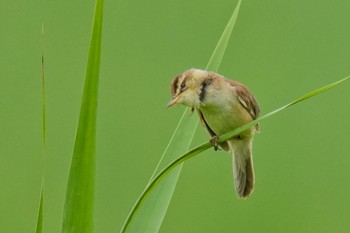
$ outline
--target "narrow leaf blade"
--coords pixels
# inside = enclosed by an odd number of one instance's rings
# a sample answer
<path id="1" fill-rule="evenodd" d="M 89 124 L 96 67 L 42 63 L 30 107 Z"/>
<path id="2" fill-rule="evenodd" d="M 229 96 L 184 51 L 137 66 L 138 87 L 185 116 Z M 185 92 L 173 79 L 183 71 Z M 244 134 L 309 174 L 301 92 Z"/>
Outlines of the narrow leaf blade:
<path id="1" fill-rule="evenodd" d="M 239 11 L 241 3 L 241 0 L 239 0 L 235 9 L 225 28 L 223 33 L 208 63 L 206 67 L 206 70 L 210 70 L 215 72 L 218 71 L 222 61 L 225 52 L 234 27 L 235 26 Z"/>
<path id="2" fill-rule="evenodd" d="M 103 5 L 103 0 L 96 0 L 95 10 L 89 52 L 84 89 L 81 106 L 78 127 L 76 135 L 72 161 L 67 186 L 62 227 L 61 233 L 90 233 L 94 232 L 93 216 L 94 198 L 95 168 L 95 148 L 96 126 L 97 101 L 98 97 L 99 68 L 100 62 L 101 44 Z"/>
<path id="3" fill-rule="evenodd" d="M 181 164 L 169 174 L 166 179 L 158 186 L 147 200 L 146 202 L 140 201 L 142 202 L 137 201 L 126 220 L 120 232 L 145 233 L 153 233 L 158 232 L 166 213 L 178 180 L 182 168 L 182 164 Z M 168 164 L 180 154 L 188 150 L 191 143 L 198 124 L 198 119 L 195 117 L 184 117 L 190 113 L 186 110 L 181 118 L 177 127 L 152 177 L 163 167 Z M 211 57 L 206 69 L 217 71 L 220 65 L 232 31 L 236 21 L 241 1 L 239 1 Z M 144 200 L 142 197 L 147 191 L 146 189 L 138 199 Z"/>
<path id="4" fill-rule="evenodd" d="M 38 217 L 36 227 L 36 231 L 34 232 L 38 233 L 42 233 L 43 217 L 43 188 L 41 188 L 40 199 L 39 206 Z"/>
<path id="5" fill-rule="evenodd" d="M 156 189 L 154 195 L 151 196 L 146 203 L 141 206 L 141 203 L 135 204 L 126 221 L 121 231 L 122 232 L 146 232 L 144 233 L 153 232 L 158 232 L 168 207 L 179 176 L 183 165 L 180 165 L 168 176 L 166 181 Z M 189 114 L 185 111 L 173 135 L 172 139 L 168 145 L 160 163 L 165 165 L 175 158 L 176 158 L 176 154 L 181 154 L 188 150 L 198 123 L 197 119 L 193 117 L 185 117 Z"/>
<path id="6" fill-rule="evenodd" d="M 317 89 L 304 95 L 285 105 L 261 117 L 249 123 L 234 130 L 223 135 L 218 138 L 218 142 L 222 142 L 228 140 L 228 139 L 233 137 L 246 130 L 260 122 L 262 120 L 272 116 L 279 112 L 296 104 L 306 100 L 326 91 L 349 79 L 350 79 L 350 75 L 340 80 Z"/>
<path id="7" fill-rule="evenodd" d="M 207 142 L 187 152 L 173 161 L 157 174 L 149 183 L 146 187 L 144 191 L 136 202 L 135 206 L 139 206 L 142 203 L 147 203 L 147 198 L 150 200 L 154 191 L 155 193 L 159 186 L 166 182 L 168 176 L 172 174 L 173 171 L 183 164 L 183 162 L 198 155 L 202 152 L 212 147 L 211 143 Z M 223 135 L 218 138 L 218 142 L 222 142 L 227 140 L 233 137 L 238 135 L 244 131 L 252 127 L 263 120 L 268 118 L 275 114 L 280 112 L 285 109 L 294 105 L 317 95 L 328 90 L 345 81 L 350 79 L 350 76 L 347 77 L 335 82 L 315 90 L 271 112 L 249 123 L 234 130 Z"/>
<path id="8" fill-rule="evenodd" d="M 42 233 L 43 217 L 43 207 L 44 199 L 43 201 L 44 189 L 45 168 L 46 152 L 46 100 L 45 83 L 45 79 L 44 58 L 44 25 L 42 22 L 41 39 L 41 45 L 42 43 L 41 52 L 41 71 L 42 95 L 42 131 L 43 153 L 43 165 L 42 174 L 40 195 L 38 213 L 36 228 L 35 232 L 38 233 Z"/>

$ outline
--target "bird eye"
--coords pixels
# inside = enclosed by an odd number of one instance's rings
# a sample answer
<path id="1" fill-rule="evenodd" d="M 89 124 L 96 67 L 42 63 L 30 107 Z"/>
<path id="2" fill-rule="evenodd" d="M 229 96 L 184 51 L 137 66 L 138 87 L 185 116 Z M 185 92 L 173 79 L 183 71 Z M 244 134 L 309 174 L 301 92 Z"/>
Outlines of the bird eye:
<path id="1" fill-rule="evenodd" d="M 186 86 L 185 82 L 184 84 L 183 82 L 180 87 L 181 87 L 181 90 L 183 90 Z"/>

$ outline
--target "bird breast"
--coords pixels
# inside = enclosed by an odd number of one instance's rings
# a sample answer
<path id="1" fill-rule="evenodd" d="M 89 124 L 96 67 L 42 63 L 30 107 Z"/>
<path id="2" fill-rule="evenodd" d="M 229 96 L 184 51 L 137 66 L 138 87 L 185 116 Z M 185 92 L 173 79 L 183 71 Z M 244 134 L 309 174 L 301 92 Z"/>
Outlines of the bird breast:
<path id="1" fill-rule="evenodd" d="M 217 135 L 221 135 L 228 132 L 233 130 L 247 123 L 252 120 L 251 116 L 243 107 L 238 101 L 237 96 L 227 93 L 214 91 L 210 92 L 208 91 L 208 95 L 205 102 L 202 103 L 199 108 L 202 113 L 204 118 L 208 125 Z"/>

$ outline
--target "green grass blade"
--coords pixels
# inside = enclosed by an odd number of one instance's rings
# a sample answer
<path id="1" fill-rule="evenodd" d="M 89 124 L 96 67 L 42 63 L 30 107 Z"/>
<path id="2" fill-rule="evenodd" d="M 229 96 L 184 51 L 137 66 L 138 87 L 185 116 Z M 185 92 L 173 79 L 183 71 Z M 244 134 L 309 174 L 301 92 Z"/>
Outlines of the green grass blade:
<path id="1" fill-rule="evenodd" d="M 42 231 L 43 215 L 43 188 L 41 188 L 40 199 L 39 206 L 38 217 L 36 227 L 36 231 L 34 232 L 38 233 L 41 233 Z"/>
<path id="2" fill-rule="evenodd" d="M 241 0 L 239 0 L 235 9 L 225 28 L 223 33 L 208 63 L 206 67 L 206 70 L 214 71 L 214 72 L 218 71 L 219 68 L 221 63 L 226 49 L 234 27 L 235 26 L 239 11 L 241 3 Z"/>
<path id="3" fill-rule="evenodd" d="M 43 205 L 44 183 L 45 171 L 46 149 L 46 102 L 45 87 L 44 56 L 44 24 L 42 24 L 42 28 L 41 41 L 42 45 L 41 52 L 41 63 L 42 75 L 41 79 L 42 85 L 42 131 L 43 153 L 43 166 L 42 173 L 41 186 L 39 203 L 38 214 L 38 215 L 35 233 L 41 233 L 42 231 L 43 217 Z"/>
<path id="4" fill-rule="evenodd" d="M 42 72 L 42 129 L 44 152 L 46 149 L 46 100 L 45 81 L 45 75 L 44 56 L 44 24 L 42 24 L 42 54 L 41 58 Z"/>
<path id="5" fill-rule="evenodd" d="M 173 161 L 156 175 L 147 186 L 137 201 L 135 205 L 138 206 L 144 202 L 148 202 L 145 200 L 152 198 L 151 194 L 160 186 L 164 183 L 165 179 L 168 174 L 171 175 L 170 171 L 171 172 L 179 166 L 181 166 L 183 162 L 191 158 L 212 147 L 211 143 L 207 142 L 191 150 L 179 157 Z M 316 95 L 328 90 L 345 81 L 350 79 L 350 76 L 320 88 L 305 95 L 293 101 L 288 104 L 273 111 L 263 116 L 256 120 L 249 123 L 230 132 L 223 135 L 218 138 L 218 142 L 222 142 L 227 140 L 233 137 L 238 135 L 261 121 L 287 108 L 303 101 Z"/>
<path id="6" fill-rule="evenodd" d="M 174 191 L 181 171 L 182 164 L 174 169 L 164 182 L 155 189 L 153 195 L 144 203 L 138 200 L 132 209 L 123 226 L 120 232 L 145 233 L 153 233 L 158 232 L 166 213 Z M 182 116 L 174 133 L 152 177 L 153 178 L 156 173 L 160 171 L 160 168 L 168 164 L 180 154 L 188 150 L 190 146 L 196 129 L 198 124 L 198 119 L 195 117 L 184 117 L 190 113 L 186 110 Z M 231 33 L 236 21 L 240 5 L 240 0 L 239 1 L 214 51 L 206 68 L 216 72 L 219 67 L 221 62 L 230 37 Z"/>
<path id="7" fill-rule="evenodd" d="M 121 231 L 122 232 L 146 232 L 144 233 L 153 232 L 158 232 L 168 207 L 178 179 L 181 171 L 182 165 L 174 169 L 173 173 L 169 175 L 163 184 L 156 189 L 153 196 L 149 198 L 147 202 L 141 207 L 140 203 L 135 204 L 126 221 Z M 189 114 L 185 111 L 163 155 L 161 162 L 165 165 L 174 159 L 179 154 L 183 153 L 189 149 L 193 137 L 198 123 L 197 119 L 193 117 L 185 117 Z"/>
<path id="8" fill-rule="evenodd" d="M 97 101 L 98 97 L 99 68 L 100 62 L 101 44 L 103 5 L 103 0 L 96 0 L 95 10 L 87 65 L 84 89 L 81 106 L 78 126 L 75 141 L 75 143 L 67 187 L 65 200 L 63 220 L 61 233 L 90 233 L 94 232 L 93 216 L 94 198 L 95 168 L 95 148 L 96 126 Z"/>
<path id="9" fill-rule="evenodd" d="M 246 130 L 258 123 L 262 120 L 267 118 L 279 112 L 296 104 L 306 100 L 319 94 L 328 90 L 345 81 L 349 79 L 350 79 L 350 76 L 348 76 L 344 78 L 328 85 L 322 87 L 306 94 L 287 104 L 251 122 L 230 132 L 223 135 L 218 138 L 218 142 L 222 142 L 227 140 L 228 139 L 233 137 Z"/>

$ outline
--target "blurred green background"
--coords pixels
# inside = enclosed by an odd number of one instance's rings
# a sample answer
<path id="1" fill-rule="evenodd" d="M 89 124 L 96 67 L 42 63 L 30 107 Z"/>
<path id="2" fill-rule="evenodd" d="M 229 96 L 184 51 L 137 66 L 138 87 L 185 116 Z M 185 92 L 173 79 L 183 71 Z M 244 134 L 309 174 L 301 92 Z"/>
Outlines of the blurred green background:
<path id="1" fill-rule="evenodd" d="M 147 183 L 185 108 L 180 106 L 169 109 L 165 107 L 170 97 L 169 85 L 173 76 L 191 67 L 204 68 L 237 2 L 232 0 L 121 1 L 105 1 L 105 8 L 98 117 L 95 232 L 118 232 L 133 204 Z M 254 140 L 254 159 L 256 174 L 256 188 L 249 200 L 237 200 L 232 183 L 231 155 L 222 152 L 208 151 L 186 163 L 160 232 L 174 233 L 211 232 L 350 232 L 350 170 L 350 129 L 349 118 L 350 83 L 346 82 L 323 94 L 298 105 L 262 122 L 260 134 Z M 45 24 L 45 65 L 47 109 L 47 146 L 44 219 L 44 232 L 60 232 L 65 190 L 78 118 L 86 65 L 94 1 L 3 1 L 0 11 L 1 37 L 0 122 L 0 232 L 34 232 L 36 222 L 43 160 L 41 102 L 41 23 Z M 237 22 L 219 73 L 244 83 L 255 93 L 264 114 L 312 90 L 342 78 L 350 74 L 350 1 L 301 1 L 253 1 L 243 0 Z M 200 127 L 194 139 L 193 147 L 208 140 L 208 134 Z"/>

